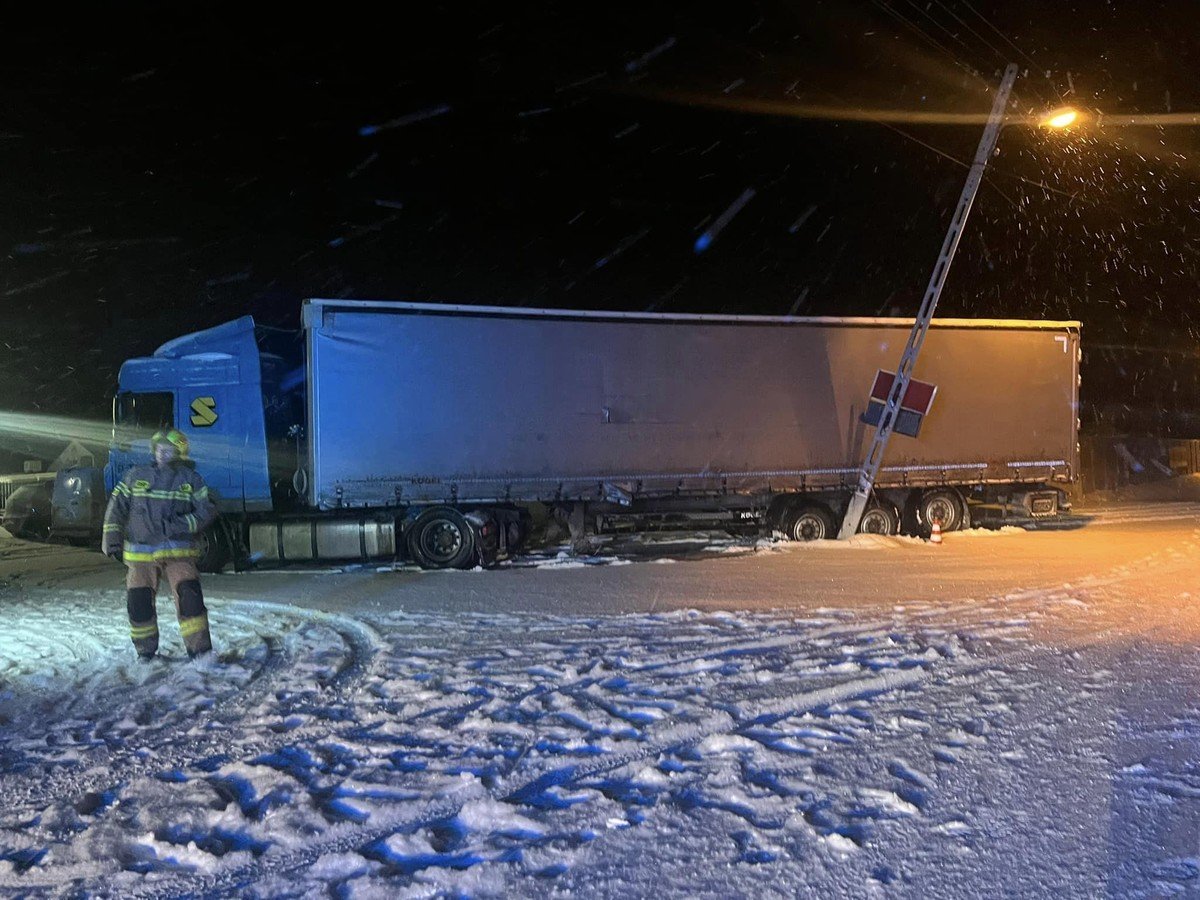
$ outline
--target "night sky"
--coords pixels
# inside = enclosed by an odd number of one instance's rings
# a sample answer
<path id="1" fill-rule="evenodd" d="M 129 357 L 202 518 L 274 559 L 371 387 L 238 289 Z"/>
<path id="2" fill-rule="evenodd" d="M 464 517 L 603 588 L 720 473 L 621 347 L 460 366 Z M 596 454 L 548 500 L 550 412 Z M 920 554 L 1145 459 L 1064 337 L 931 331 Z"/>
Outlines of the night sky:
<path id="1" fill-rule="evenodd" d="M 1014 112 L 1037 112 L 1065 102 L 1110 114 L 1200 111 L 1194 16 L 1190 4 L 807 0 L 793 3 L 436 5 L 380 20 L 378 7 L 331 9 L 329 21 L 249 23 L 240 7 L 197 6 L 172 21 L 157 7 L 124 8 L 121 19 L 11 24 L 0 65 L 0 247 L 4 247 L 0 408 L 105 418 L 119 362 L 183 333 L 249 313 L 265 324 L 295 327 L 303 297 L 350 297 L 597 309 L 816 315 L 913 315 L 980 134 L 979 126 L 882 125 L 767 116 L 710 108 L 694 99 L 787 101 L 830 107 L 986 113 L 1005 62 L 1021 64 Z M 1052 135 L 1012 125 L 1004 130 L 939 310 L 941 316 L 1081 318 L 1089 353 L 1088 386 L 1112 408 L 1171 407 L 1174 430 L 1196 430 L 1190 356 L 1200 339 L 1197 128 L 1107 128 Z M 696 238 L 749 188 L 756 193 L 704 252 L 695 252 Z"/>

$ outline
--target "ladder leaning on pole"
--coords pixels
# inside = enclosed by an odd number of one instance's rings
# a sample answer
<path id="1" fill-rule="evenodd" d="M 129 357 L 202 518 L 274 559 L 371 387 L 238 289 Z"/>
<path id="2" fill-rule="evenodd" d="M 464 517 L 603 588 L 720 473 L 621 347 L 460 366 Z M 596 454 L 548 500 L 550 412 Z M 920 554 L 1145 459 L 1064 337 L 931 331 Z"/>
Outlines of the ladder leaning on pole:
<path id="1" fill-rule="evenodd" d="M 860 472 L 858 483 L 843 520 L 838 538 L 844 540 L 856 534 L 879 472 L 901 403 L 911 381 L 916 362 L 928 330 L 988 161 L 996 146 L 1008 98 L 1017 74 L 1017 64 L 1010 64 L 1006 69 L 993 103 L 993 107 L 924 296 L 890 390 L 875 434 Z"/>

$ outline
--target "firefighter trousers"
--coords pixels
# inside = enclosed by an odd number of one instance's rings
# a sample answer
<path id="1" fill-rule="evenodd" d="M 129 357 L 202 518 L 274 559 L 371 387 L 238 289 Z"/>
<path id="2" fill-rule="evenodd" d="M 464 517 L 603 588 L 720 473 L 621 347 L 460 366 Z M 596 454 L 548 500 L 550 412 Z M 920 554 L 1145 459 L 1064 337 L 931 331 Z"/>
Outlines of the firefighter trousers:
<path id="1" fill-rule="evenodd" d="M 127 562 L 127 608 L 133 644 L 139 656 L 150 658 L 157 652 L 159 640 L 155 600 L 160 582 L 165 579 L 169 583 L 174 597 L 180 632 L 189 656 L 195 656 L 210 651 L 212 647 L 206 608 L 195 562 L 191 559 L 172 559 L 154 562 Z"/>

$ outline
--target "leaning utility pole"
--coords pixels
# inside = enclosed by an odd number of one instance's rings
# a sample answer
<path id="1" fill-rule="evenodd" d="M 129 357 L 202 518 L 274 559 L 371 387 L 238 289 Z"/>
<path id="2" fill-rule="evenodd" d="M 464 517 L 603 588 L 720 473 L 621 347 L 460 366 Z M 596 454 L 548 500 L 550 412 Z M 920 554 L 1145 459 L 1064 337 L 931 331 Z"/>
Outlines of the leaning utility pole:
<path id="1" fill-rule="evenodd" d="M 838 539 L 848 539 L 856 534 L 879 472 L 887 445 L 895 424 L 896 417 L 911 381 L 916 362 L 932 319 L 987 163 L 996 146 L 1008 98 L 1017 74 L 1017 64 L 1010 64 L 1006 69 L 993 103 L 991 113 L 923 299 L 894 379 L 875 434 L 859 476 L 859 481 L 842 523 Z"/>

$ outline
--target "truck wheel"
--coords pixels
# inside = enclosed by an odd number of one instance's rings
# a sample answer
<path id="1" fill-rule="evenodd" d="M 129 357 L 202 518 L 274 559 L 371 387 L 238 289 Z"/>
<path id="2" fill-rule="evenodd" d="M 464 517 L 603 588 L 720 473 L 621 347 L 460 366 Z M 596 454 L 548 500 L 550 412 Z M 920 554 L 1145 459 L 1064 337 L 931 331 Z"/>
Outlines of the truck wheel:
<path id="1" fill-rule="evenodd" d="M 924 492 L 917 506 L 919 526 L 927 534 L 934 521 L 939 521 L 943 532 L 960 530 L 964 527 L 965 515 L 962 499 L 957 492 L 951 489 L 936 489 Z"/>
<path id="2" fill-rule="evenodd" d="M 468 568 L 475 559 L 475 545 L 474 530 L 464 516 L 454 509 L 443 507 L 437 507 L 425 511 L 413 522 L 408 531 L 406 540 L 410 558 L 426 569 Z"/>
<path id="3" fill-rule="evenodd" d="M 812 503 L 796 506 L 785 519 L 783 532 L 789 540 L 805 542 L 832 538 L 834 533 L 833 517 L 826 508 L 818 504 Z"/>
<path id="4" fill-rule="evenodd" d="M 900 529 L 900 516 L 897 510 L 889 504 L 883 503 L 874 503 L 864 511 L 857 533 L 885 535 L 890 536 L 898 534 Z"/>
<path id="5" fill-rule="evenodd" d="M 228 533 L 222 524 L 218 522 L 200 533 L 197 539 L 197 567 L 201 572 L 212 573 L 220 573 L 232 557 L 232 546 Z"/>

